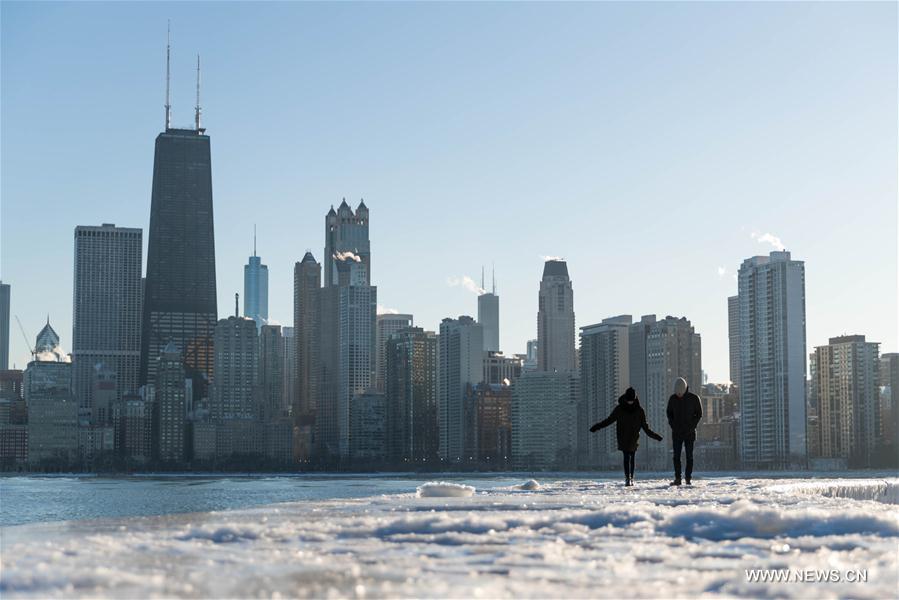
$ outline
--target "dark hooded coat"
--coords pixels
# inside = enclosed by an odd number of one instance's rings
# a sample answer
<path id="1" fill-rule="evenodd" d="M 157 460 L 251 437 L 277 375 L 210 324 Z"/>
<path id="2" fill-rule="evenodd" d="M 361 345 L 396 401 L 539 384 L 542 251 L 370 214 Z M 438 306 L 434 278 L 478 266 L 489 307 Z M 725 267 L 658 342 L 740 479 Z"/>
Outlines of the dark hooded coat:
<path id="1" fill-rule="evenodd" d="M 687 389 L 682 398 L 678 398 L 674 393 L 670 396 L 667 407 L 667 416 L 672 433 L 672 437 L 676 440 L 695 441 L 696 437 L 696 429 L 702 417 L 702 405 L 699 397 Z"/>
<path id="2" fill-rule="evenodd" d="M 643 429 L 649 437 L 661 441 L 662 437 L 650 429 L 646 420 L 645 412 L 635 394 L 633 403 L 627 403 L 627 394 L 619 396 L 618 405 L 613 410 L 609 417 L 591 427 L 590 431 L 594 432 L 606 427 L 615 422 L 618 446 L 619 450 L 626 452 L 634 452 L 638 449 L 640 430 Z"/>

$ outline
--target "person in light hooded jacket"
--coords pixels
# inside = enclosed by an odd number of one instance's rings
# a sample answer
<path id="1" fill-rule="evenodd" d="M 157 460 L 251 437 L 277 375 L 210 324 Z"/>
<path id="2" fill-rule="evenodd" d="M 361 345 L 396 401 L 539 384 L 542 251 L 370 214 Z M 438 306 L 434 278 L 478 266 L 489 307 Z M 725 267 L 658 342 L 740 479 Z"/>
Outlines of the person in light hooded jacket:
<path id="1" fill-rule="evenodd" d="M 696 436 L 696 429 L 702 417 L 702 408 L 700 398 L 695 394 L 691 392 L 685 379 L 679 377 L 675 382 L 674 394 L 670 396 L 667 406 L 667 417 L 671 429 L 674 454 L 673 458 L 675 478 L 669 485 L 678 486 L 682 485 L 681 474 L 681 451 L 685 449 L 686 459 L 685 480 L 687 485 L 691 485 L 691 481 L 693 469 L 693 449 Z"/>
<path id="2" fill-rule="evenodd" d="M 641 406 L 634 389 L 629 387 L 626 391 L 618 400 L 618 404 L 613 410 L 609 417 L 591 427 L 590 431 L 595 432 L 615 422 L 618 448 L 623 454 L 623 462 L 626 486 L 633 486 L 635 466 L 635 454 L 639 444 L 640 429 L 644 430 L 648 436 L 658 441 L 663 439 L 660 435 L 652 431 L 647 424 L 645 412 Z"/>

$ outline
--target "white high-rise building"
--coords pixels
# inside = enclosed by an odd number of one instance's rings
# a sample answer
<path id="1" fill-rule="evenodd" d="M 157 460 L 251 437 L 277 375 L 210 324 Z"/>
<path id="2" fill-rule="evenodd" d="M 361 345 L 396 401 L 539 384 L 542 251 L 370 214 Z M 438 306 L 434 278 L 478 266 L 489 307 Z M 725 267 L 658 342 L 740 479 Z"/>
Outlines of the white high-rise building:
<path id="1" fill-rule="evenodd" d="M 820 458 L 845 460 L 851 467 L 869 467 L 878 443 L 882 441 L 880 433 L 881 417 L 878 380 L 880 364 L 878 343 L 866 342 L 864 335 L 854 335 L 831 338 L 828 345 L 817 347 L 812 355 L 812 371 L 815 377 L 814 387 L 818 410 L 817 429 L 808 433 L 817 436 L 817 446 Z"/>
<path id="2" fill-rule="evenodd" d="M 140 362 L 142 244 L 142 231 L 138 228 L 123 228 L 108 223 L 101 226 L 77 226 L 74 233 L 73 332 L 73 393 L 82 408 L 92 408 L 94 368 L 101 363 L 117 374 L 117 400 L 124 394 L 137 391 Z"/>
<path id="3" fill-rule="evenodd" d="M 789 251 L 776 251 L 767 256 L 758 256 L 747 259 L 741 265 L 738 278 L 740 379 L 740 432 L 741 458 L 744 465 L 751 468 L 780 468 L 805 466 L 807 458 L 806 419 L 806 375 L 807 371 L 804 262 L 792 260 Z"/>
<path id="4" fill-rule="evenodd" d="M 336 354 L 337 360 L 336 405 L 337 447 L 341 458 L 349 458 L 352 448 L 353 400 L 355 396 L 370 391 L 374 383 L 376 335 L 377 289 L 369 284 L 368 265 L 356 256 L 335 257 L 334 263 L 337 268 L 337 282 L 331 287 L 336 293 Z"/>
<path id="5" fill-rule="evenodd" d="M 538 370 L 547 372 L 558 371 L 574 372 L 577 367 L 575 345 L 575 315 L 573 305 L 573 290 L 566 263 L 562 260 L 546 260 L 539 291 L 538 326 Z"/>
<path id="6" fill-rule="evenodd" d="M 578 408 L 578 439 L 579 461 L 583 466 L 610 467 L 620 462 L 616 437 L 612 435 L 598 435 L 588 432 L 591 425 L 606 418 L 618 404 L 618 399 L 630 385 L 629 350 L 629 329 L 633 320 L 629 314 L 604 319 L 601 323 L 582 327 L 580 337 L 580 374 L 581 392 Z"/>
<path id="7" fill-rule="evenodd" d="M 457 319 L 446 318 L 441 322 L 438 341 L 438 421 L 440 442 L 439 447 L 439 454 L 442 460 L 449 462 L 457 462 L 462 460 L 464 451 L 464 401 L 466 386 L 480 383 L 483 379 L 483 327 L 468 316 L 461 316 Z"/>

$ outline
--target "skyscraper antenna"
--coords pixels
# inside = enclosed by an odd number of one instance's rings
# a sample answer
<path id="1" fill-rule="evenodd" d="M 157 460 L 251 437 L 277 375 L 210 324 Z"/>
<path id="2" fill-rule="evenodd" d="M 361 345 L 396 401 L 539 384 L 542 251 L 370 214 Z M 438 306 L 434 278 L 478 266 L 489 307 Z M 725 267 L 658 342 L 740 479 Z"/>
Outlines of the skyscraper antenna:
<path id="1" fill-rule="evenodd" d="M 165 127 L 167 131 L 170 127 L 171 108 L 170 99 L 170 19 L 167 23 L 167 38 L 166 61 L 166 88 L 165 111 Z"/>
<path id="2" fill-rule="evenodd" d="M 239 317 L 239 307 L 238 309 L 239 301 L 239 293 L 235 291 L 235 318 Z"/>
<path id="3" fill-rule="evenodd" d="M 201 126 L 201 118 L 200 95 L 200 56 L 198 53 L 197 58 L 197 72 L 196 95 L 195 118 L 195 127 L 198 132 L 202 131 Z"/>
<path id="4" fill-rule="evenodd" d="M 253 256 L 256 257 L 256 224 L 254 224 L 254 244 L 253 249 L 254 253 Z"/>
<path id="5" fill-rule="evenodd" d="M 482 290 L 485 290 L 485 272 L 484 265 L 482 265 L 482 271 L 481 286 L 480 286 Z"/>

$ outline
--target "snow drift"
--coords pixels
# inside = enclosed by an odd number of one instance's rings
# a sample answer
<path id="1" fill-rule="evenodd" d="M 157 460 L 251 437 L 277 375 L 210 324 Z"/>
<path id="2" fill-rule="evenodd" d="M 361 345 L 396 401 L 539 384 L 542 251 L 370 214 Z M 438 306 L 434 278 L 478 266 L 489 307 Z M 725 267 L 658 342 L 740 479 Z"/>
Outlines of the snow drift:
<path id="1" fill-rule="evenodd" d="M 466 485 L 447 482 L 429 482 L 417 487 L 417 497 L 469 497 L 473 495 L 475 491 L 474 487 Z"/>

